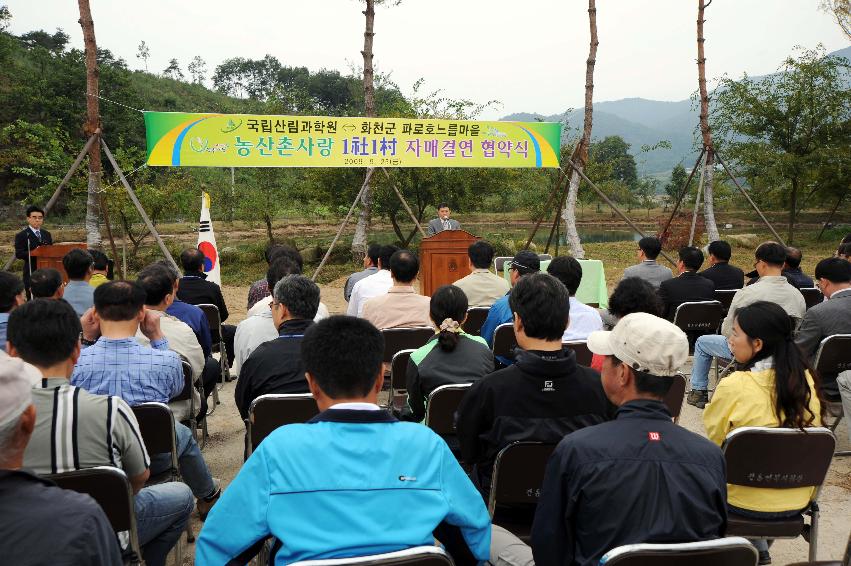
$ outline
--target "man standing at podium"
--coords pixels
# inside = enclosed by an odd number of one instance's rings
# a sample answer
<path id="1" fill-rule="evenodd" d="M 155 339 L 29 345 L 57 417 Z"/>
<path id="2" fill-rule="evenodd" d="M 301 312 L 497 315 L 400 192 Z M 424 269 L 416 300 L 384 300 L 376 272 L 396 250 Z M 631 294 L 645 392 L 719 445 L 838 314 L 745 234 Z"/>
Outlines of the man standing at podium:
<path id="1" fill-rule="evenodd" d="M 37 269 L 37 259 L 30 256 L 31 251 L 42 245 L 53 245 L 51 233 L 41 228 L 44 220 L 44 210 L 37 206 L 31 205 L 26 210 L 28 227 L 16 234 L 15 239 L 15 257 L 24 261 L 23 278 L 28 298 L 30 295 L 30 276 L 31 272 Z"/>
<path id="2" fill-rule="evenodd" d="M 438 205 L 438 218 L 432 219 L 429 223 L 427 229 L 427 236 L 433 236 L 442 231 L 447 230 L 460 230 L 460 223 L 456 220 L 450 218 L 450 214 L 451 212 L 448 204 L 443 202 Z"/>

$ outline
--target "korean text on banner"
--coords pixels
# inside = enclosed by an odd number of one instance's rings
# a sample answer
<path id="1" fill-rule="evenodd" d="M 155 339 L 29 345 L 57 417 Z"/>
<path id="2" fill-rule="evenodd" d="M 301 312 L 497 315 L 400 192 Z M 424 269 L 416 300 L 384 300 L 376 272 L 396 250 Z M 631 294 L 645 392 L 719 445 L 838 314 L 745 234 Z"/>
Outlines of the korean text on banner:
<path id="1" fill-rule="evenodd" d="M 470 167 L 496 168 L 542 168 L 559 166 L 561 127 L 560 123 L 439 120 L 382 118 L 276 116 L 145 112 L 148 158 L 147 165 L 154 166 L 268 167 Z"/>

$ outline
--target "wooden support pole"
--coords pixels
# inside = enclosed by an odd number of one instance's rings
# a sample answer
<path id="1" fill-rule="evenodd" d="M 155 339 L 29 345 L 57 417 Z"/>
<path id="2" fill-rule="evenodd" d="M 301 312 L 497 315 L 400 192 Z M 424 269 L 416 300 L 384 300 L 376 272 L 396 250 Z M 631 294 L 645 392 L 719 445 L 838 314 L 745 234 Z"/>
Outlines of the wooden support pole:
<path id="1" fill-rule="evenodd" d="M 716 150 L 715 156 L 721 164 L 728 176 L 733 182 L 737 188 L 757 213 L 772 233 L 778 242 L 785 247 L 786 245 L 783 240 L 760 210 L 756 204 L 741 186 L 736 178 L 727 166 L 723 159 L 721 158 L 719 153 Z"/>
<path id="2" fill-rule="evenodd" d="M 400 201 L 403 206 L 410 216 L 417 228 L 423 238 L 427 237 L 427 236 L 420 223 L 414 214 L 396 185 L 390 177 L 385 167 L 381 168 L 387 178 Z"/>
<path id="3" fill-rule="evenodd" d="M 687 180 L 681 190 L 676 203 L 664 227 L 660 233 L 659 231 L 660 236 L 664 236 L 671 224 L 681 204 L 687 193 L 688 187 L 692 179 L 706 152 L 706 148 L 704 147 L 698 157 L 693 168 L 692 169 Z"/>
<path id="4" fill-rule="evenodd" d="M 706 166 L 708 159 L 708 152 L 702 166 L 698 186 L 690 229 L 689 242 L 689 246 L 693 246 L 696 226 L 696 222 L 701 198 L 703 192 Z"/>

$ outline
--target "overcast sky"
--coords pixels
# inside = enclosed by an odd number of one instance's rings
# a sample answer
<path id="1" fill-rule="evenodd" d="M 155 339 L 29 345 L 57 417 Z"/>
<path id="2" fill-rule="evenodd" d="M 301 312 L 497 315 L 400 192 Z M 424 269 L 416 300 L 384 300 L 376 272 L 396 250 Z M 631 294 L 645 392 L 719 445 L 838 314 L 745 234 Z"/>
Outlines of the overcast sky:
<path id="1" fill-rule="evenodd" d="M 522 111 L 550 114 L 582 106 L 589 35 L 586 0 L 404 0 L 399 6 L 376 8 L 375 64 L 380 71 L 387 73 L 408 94 L 415 80 L 425 77 L 428 89 L 443 88 L 448 96 L 483 102 L 497 98 L 502 106 L 481 116 L 486 119 Z M 178 0 L 90 0 L 98 44 L 125 59 L 132 69 L 144 68 L 144 62 L 136 57 L 138 45 L 143 39 L 150 47 L 149 71 L 160 73 L 175 56 L 184 69 L 191 58 L 199 54 L 207 61 L 210 77 L 216 65 L 230 57 L 260 58 L 269 53 L 286 65 L 334 69 L 344 72 L 362 64 L 363 27 L 362 2 L 355 0 L 270 1 Z M 697 0 L 598 0 L 599 46 L 595 76 L 595 102 L 639 96 L 659 100 L 683 100 L 697 88 L 695 25 Z M 761 74 L 774 71 L 797 44 L 810 49 L 822 43 L 829 52 L 849 45 L 830 15 L 818 11 L 818 0 L 714 0 L 706 13 L 707 76 Z M 36 29 L 52 31 L 59 26 L 70 35 L 73 46 L 83 47 L 77 3 L 71 0 L 6 0 L 13 17 L 10 32 L 17 34 Z"/>

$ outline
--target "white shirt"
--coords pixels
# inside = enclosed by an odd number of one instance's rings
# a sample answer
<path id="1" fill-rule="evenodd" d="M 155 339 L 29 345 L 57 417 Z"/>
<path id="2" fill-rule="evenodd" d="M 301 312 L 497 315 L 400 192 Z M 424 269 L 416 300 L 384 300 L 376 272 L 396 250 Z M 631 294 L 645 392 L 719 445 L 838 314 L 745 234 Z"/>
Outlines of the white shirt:
<path id="1" fill-rule="evenodd" d="M 357 410 L 367 410 L 371 411 L 378 410 L 382 410 L 379 406 L 371 403 L 359 402 L 346 402 L 342 403 L 338 403 L 333 405 L 328 409 Z"/>
<path id="2" fill-rule="evenodd" d="M 562 342 L 573 341 L 587 340 L 588 335 L 592 332 L 603 329 L 603 323 L 598 310 L 582 303 L 572 296 L 569 300 L 570 311 L 569 316 L 569 323 L 562 338 Z"/>
<path id="3" fill-rule="evenodd" d="M 365 278 L 357 282 L 352 291 L 347 311 L 347 315 L 361 317 L 364 303 L 369 299 L 378 296 L 386 294 L 393 285 L 391 274 L 389 270 L 381 269 L 376 273 Z"/>

